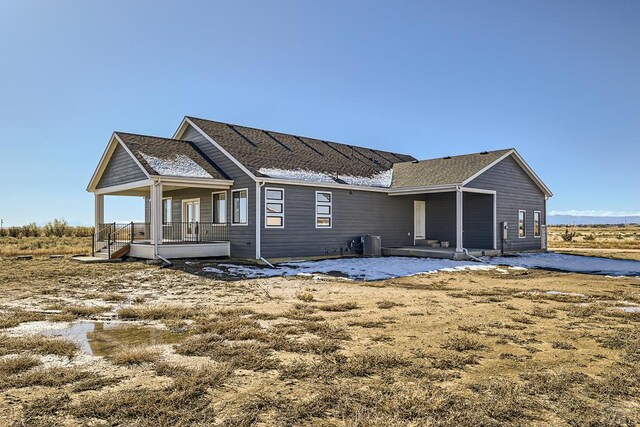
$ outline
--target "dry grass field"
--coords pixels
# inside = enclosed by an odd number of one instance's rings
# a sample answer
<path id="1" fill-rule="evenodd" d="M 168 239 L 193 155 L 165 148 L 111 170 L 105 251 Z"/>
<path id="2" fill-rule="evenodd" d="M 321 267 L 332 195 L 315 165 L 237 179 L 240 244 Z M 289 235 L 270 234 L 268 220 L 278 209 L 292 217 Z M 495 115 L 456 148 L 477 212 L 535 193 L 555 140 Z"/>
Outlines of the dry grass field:
<path id="1" fill-rule="evenodd" d="M 36 237 L 0 237 L 0 257 L 6 257 L 20 255 L 64 255 L 87 254 L 91 251 L 91 237 L 53 237 L 40 236 Z"/>
<path id="2" fill-rule="evenodd" d="M 612 258 L 640 260 L 640 225 L 628 225 L 626 226 L 606 226 L 572 227 L 556 226 L 548 228 L 549 248 L 556 251 L 569 253 Z"/>
<path id="3" fill-rule="evenodd" d="M 74 425 L 171 426 L 204 425 L 235 426 L 523 426 L 632 426 L 640 417 L 640 314 L 633 307 L 640 302 L 640 280 L 518 269 L 441 273 L 373 282 L 357 282 L 326 276 L 224 281 L 194 273 L 214 264 L 202 262 L 179 263 L 171 270 L 136 262 L 85 265 L 62 259 L 37 258 L 29 261 L 0 260 L 0 425 L 31 426 Z M 88 350 L 46 332 L 79 320 L 95 323 L 77 323 L 76 327 L 91 326 L 91 332 L 73 332 L 72 338 L 90 338 Z"/>

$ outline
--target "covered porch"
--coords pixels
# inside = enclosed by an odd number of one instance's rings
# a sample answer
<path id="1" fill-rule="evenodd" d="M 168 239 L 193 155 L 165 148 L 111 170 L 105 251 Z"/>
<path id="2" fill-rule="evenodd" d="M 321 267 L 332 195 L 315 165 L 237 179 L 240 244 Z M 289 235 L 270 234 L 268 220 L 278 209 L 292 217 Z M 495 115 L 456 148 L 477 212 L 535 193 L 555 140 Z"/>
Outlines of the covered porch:
<path id="1" fill-rule="evenodd" d="M 389 195 L 413 195 L 413 245 L 382 247 L 382 254 L 388 256 L 404 256 L 451 259 L 457 260 L 487 255 L 499 255 L 498 244 L 496 201 L 497 196 L 495 191 L 459 186 L 444 186 L 439 188 L 421 188 L 409 189 Z"/>
<path id="2" fill-rule="evenodd" d="M 196 192 L 210 195 L 220 191 L 226 194 L 231 185 L 230 181 L 214 183 L 207 179 L 200 180 L 192 178 L 186 179 L 163 177 L 109 187 L 94 190 L 95 206 L 95 232 L 92 245 L 92 255 L 99 258 L 114 259 L 126 256 L 145 259 L 215 257 L 230 256 L 229 224 L 226 220 L 226 198 L 219 201 L 225 214 L 213 219 L 212 211 L 207 204 L 207 199 L 195 198 L 186 199 L 178 195 L 188 192 Z M 144 222 L 134 222 L 122 223 L 105 221 L 105 196 L 139 197 L 145 199 Z M 207 216 L 200 216 L 204 210 Z M 174 197 L 177 203 L 172 205 Z"/>

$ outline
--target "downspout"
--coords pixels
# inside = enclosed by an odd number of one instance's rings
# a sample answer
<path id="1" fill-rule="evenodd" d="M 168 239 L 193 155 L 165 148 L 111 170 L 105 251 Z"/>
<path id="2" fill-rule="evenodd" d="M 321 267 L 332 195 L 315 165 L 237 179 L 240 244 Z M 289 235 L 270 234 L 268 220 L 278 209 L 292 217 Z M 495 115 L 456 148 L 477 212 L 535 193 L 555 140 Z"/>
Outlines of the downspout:
<path id="1" fill-rule="evenodd" d="M 256 245 L 256 253 L 255 255 L 256 259 L 262 259 L 261 252 L 261 189 L 265 184 L 264 180 L 256 180 L 256 235 L 255 239 Z"/>

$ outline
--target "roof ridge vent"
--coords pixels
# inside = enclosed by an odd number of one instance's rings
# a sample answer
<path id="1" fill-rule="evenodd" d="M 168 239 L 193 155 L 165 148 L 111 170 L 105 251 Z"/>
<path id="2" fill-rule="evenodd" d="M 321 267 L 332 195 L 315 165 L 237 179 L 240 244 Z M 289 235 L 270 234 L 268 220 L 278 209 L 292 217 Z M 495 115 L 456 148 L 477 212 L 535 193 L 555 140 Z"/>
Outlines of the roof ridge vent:
<path id="1" fill-rule="evenodd" d="M 420 162 L 419 160 L 414 160 L 410 163 L 412 163 L 416 164 Z"/>
<path id="2" fill-rule="evenodd" d="M 449 156 L 445 156 L 447 157 L 443 157 L 443 159 L 450 159 L 453 157 Z"/>
<path id="3" fill-rule="evenodd" d="M 483 151 L 478 154 L 483 155 L 489 154 L 489 152 L 487 151 Z"/>

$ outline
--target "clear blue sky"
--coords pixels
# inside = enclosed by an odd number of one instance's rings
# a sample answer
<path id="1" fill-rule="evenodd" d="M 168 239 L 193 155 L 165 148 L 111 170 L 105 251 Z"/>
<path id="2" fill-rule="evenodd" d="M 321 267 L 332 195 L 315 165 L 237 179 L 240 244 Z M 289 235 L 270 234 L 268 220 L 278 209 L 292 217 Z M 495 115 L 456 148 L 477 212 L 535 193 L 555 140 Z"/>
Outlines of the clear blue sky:
<path id="1" fill-rule="evenodd" d="M 60 216 L 74 223 L 93 223 L 93 197 L 84 190 L 113 130 L 171 136 L 184 114 L 402 152 L 425 158 L 515 146 L 555 193 L 548 206 L 552 211 L 640 211 L 640 1 L 419 1 L 413 2 L 179 1 L 0 1 L 0 216 L 6 224 L 41 223 Z M 125 198 L 107 199 L 107 220 L 141 219 L 142 202 Z"/>

